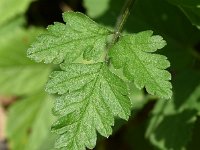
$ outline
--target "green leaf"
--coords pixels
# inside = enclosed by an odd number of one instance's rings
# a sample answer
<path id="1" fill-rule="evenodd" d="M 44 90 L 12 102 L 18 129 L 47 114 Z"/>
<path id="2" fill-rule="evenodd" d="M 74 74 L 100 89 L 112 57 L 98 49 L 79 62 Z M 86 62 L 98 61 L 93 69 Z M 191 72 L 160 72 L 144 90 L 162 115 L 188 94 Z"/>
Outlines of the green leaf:
<path id="1" fill-rule="evenodd" d="M 49 82 L 47 84 L 46 90 L 50 93 L 57 93 L 61 95 L 61 96 L 57 98 L 54 109 L 54 113 L 60 116 L 59 120 L 52 125 L 52 130 L 61 135 L 56 143 L 56 147 L 65 149 L 74 150 L 76 149 L 81 150 L 85 150 L 85 146 L 91 149 L 96 145 L 96 130 L 103 136 L 108 137 L 112 132 L 112 128 L 110 127 L 114 125 L 114 117 L 117 116 L 127 120 L 130 114 L 131 103 L 128 97 L 128 93 L 126 85 L 120 78 L 108 70 L 107 66 L 103 63 L 97 63 L 95 64 L 69 64 L 62 64 L 60 68 L 64 71 L 56 71 L 51 74 Z"/>
<path id="2" fill-rule="evenodd" d="M 161 100 L 159 100 L 153 110 L 148 127 L 146 132 L 146 136 L 150 141 L 153 145 L 159 149 L 166 150 L 177 150 L 184 149 L 188 142 L 190 141 L 193 127 L 196 120 L 197 111 L 196 110 L 191 108 L 187 109 L 175 109 L 174 104 L 174 102 L 172 101 L 165 102 Z"/>
<path id="3" fill-rule="evenodd" d="M 174 96 L 173 96 L 175 108 L 176 110 L 181 109 L 194 109 L 200 112 L 200 100 L 199 102 L 200 94 L 200 72 L 197 70 L 188 69 L 178 73 L 177 72 L 176 79 L 173 83 L 174 92 Z M 188 86 L 183 86 L 183 82 L 186 85 Z"/>
<path id="4" fill-rule="evenodd" d="M 181 8 L 181 9 L 193 24 L 196 25 L 200 30 L 200 1 L 198 0 L 193 1 L 189 0 L 167 0 L 171 3 L 175 5 L 176 5 Z"/>
<path id="5" fill-rule="evenodd" d="M 186 149 L 189 150 L 194 150 L 198 148 L 199 147 L 200 147 L 199 137 L 200 133 L 200 129 L 199 126 L 200 122 L 200 118 L 198 117 L 196 122 L 194 126 L 192 138 L 191 142 L 190 140 L 189 142 Z"/>
<path id="6" fill-rule="evenodd" d="M 52 102 L 49 96 L 48 96 L 43 92 L 38 92 L 28 97 L 18 101 L 12 105 L 9 109 L 8 117 L 7 130 L 7 134 L 10 146 L 11 146 L 12 150 L 38 150 L 49 135 L 50 133 L 50 127 L 54 119 L 51 115 L 51 112 Z"/>
<path id="7" fill-rule="evenodd" d="M 195 72 L 191 70 L 189 72 L 185 70 L 182 74 L 177 75 L 175 80 L 173 84 L 174 90 L 174 95 L 172 101 L 167 101 L 159 100 L 156 104 L 153 110 L 147 130 L 146 135 L 154 146 L 155 146 L 159 149 L 166 150 L 177 150 L 184 149 L 188 143 L 191 139 L 192 130 L 195 122 L 200 111 L 200 87 L 199 82 L 200 84 L 199 72 Z M 183 82 L 186 86 L 183 86 Z"/>
<path id="8" fill-rule="evenodd" d="M 86 8 L 90 8 L 88 9 L 87 10 L 87 15 L 93 18 L 95 18 L 101 16 L 104 12 L 108 10 L 109 6 L 109 0 L 104 0 L 98 1 L 100 0 L 84 0 L 84 5 Z"/>
<path id="9" fill-rule="evenodd" d="M 109 52 L 111 58 L 111 62 L 112 62 L 115 68 L 123 68 L 124 75 L 130 80 L 134 80 L 135 85 L 140 89 L 145 87 L 148 93 L 162 97 L 167 99 L 171 97 L 172 93 L 171 89 L 172 87 L 170 82 L 171 76 L 169 72 L 165 70 L 170 64 L 166 57 L 158 54 L 151 54 L 158 49 L 163 48 L 166 44 L 166 43 L 161 36 L 152 36 L 153 32 L 151 31 L 145 31 L 137 34 L 132 35 L 128 35 L 122 36 L 119 40 L 119 42 L 114 45 Z"/>
<path id="10" fill-rule="evenodd" d="M 50 72 L 50 67 L 43 64 L 39 64 L 32 61 L 26 57 L 26 51 L 29 46 L 29 45 L 42 30 L 37 28 L 33 28 L 26 30 L 20 27 L 14 23 L 11 23 L 0 30 L 3 36 L 0 36 L 0 75 L 0 94 L 3 95 L 22 95 L 32 93 L 38 90 L 43 88 L 46 81 Z"/>
<path id="11" fill-rule="evenodd" d="M 113 32 L 97 24 L 89 18 L 82 13 L 74 12 L 68 12 L 63 14 L 63 18 L 66 23 L 67 24 L 57 23 L 48 27 L 48 33 L 41 35 L 38 39 L 32 46 L 32 47 L 28 49 L 28 57 L 40 63 L 43 59 L 45 63 L 60 63 L 64 61 L 67 62 L 72 62 L 82 55 L 84 59 L 90 60 L 92 59 L 97 60 L 101 58 L 104 52 L 106 44 L 107 36 Z"/>
<path id="12" fill-rule="evenodd" d="M 7 22 L 15 17 L 15 16 L 25 13 L 25 12 L 27 9 L 32 0 L 1 0 L 0 3 L 0 26 L 7 23 Z"/>
<path id="13" fill-rule="evenodd" d="M 184 149 L 184 148 L 188 142 L 190 140 L 193 127 L 196 120 L 195 113 L 196 115 L 196 111 L 194 110 L 183 110 L 185 111 L 176 114 L 168 115 L 164 116 L 163 121 L 158 124 L 154 130 L 154 134 L 151 134 L 150 139 L 151 137 L 151 143 L 152 143 L 157 147 L 160 149 L 165 150 L 177 150 Z M 157 120 L 152 120 L 155 121 Z"/>
<path id="14" fill-rule="evenodd" d="M 200 1 L 198 0 L 192 0 L 194 1 L 188 0 L 166 0 L 174 4 L 178 5 L 187 6 L 191 7 L 200 5 Z"/>
<path id="15" fill-rule="evenodd" d="M 192 23 L 192 24 L 197 26 L 198 29 L 200 29 L 200 3 L 199 1 L 199 5 L 192 7 L 185 7 L 183 6 L 181 7 L 186 16 L 187 16 Z"/>
<path id="16" fill-rule="evenodd" d="M 54 147 L 55 142 L 58 135 L 55 134 L 51 132 L 44 141 L 42 145 L 40 146 L 39 150 L 56 150 Z"/>

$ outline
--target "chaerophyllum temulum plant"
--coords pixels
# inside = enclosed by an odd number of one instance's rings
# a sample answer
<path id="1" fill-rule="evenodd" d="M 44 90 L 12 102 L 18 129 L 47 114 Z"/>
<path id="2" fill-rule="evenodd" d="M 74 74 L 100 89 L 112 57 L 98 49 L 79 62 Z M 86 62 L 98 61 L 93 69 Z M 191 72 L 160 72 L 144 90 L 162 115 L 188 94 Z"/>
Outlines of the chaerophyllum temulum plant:
<path id="1" fill-rule="evenodd" d="M 61 70 L 52 72 L 46 86 L 46 92 L 53 94 L 58 94 L 53 111 L 55 115 L 59 118 L 52 126 L 52 130 L 60 135 L 56 142 L 55 147 L 57 148 L 71 150 L 83 150 L 87 148 L 91 149 L 95 147 L 97 138 L 97 132 L 105 137 L 109 137 L 112 133 L 112 126 L 114 126 L 114 119 L 117 117 L 127 120 L 131 113 L 131 102 L 129 96 L 128 83 L 133 81 L 136 87 L 140 89 L 145 88 L 148 93 L 166 99 L 172 98 L 172 86 L 169 80 L 171 80 L 171 75 L 166 69 L 171 65 L 165 56 L 153 53 L 162 48 L 167 44 L 160 35 L 153 35 L 153 31 L 143 31 L 139 33 L 131 34 L 126 34 L 122 33 L 122 29 L 129 14 L 134 1 L 128 0 L 125 4 L 122 12 L 116 24 L 115 31 L 98 24 L 82 13 L 76 12 L 67 12 L 63 13 L 63 19 L 65 24 L 56 22 L 52 25 L 48 26 L 46 33 L 38 37 L 36 42 L 28 50 L 28 57 L 38 62 L 44 61 L 44 63 L 48 63 L 59 64 Z M 123 77 L 118 73 L 123 71 Z"/>

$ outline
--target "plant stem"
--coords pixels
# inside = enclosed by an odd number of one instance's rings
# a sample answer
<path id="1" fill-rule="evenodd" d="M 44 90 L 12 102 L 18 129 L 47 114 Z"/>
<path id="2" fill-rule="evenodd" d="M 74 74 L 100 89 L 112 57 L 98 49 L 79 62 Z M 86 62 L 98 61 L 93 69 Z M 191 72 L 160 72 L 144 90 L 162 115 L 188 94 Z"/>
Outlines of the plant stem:
<path id="1" fill-rule="evenodd" d="M 123 27 L 125 24 L 130 13 L 131 9 L 132 8 L 135 1 L 136 0 L 126 0 L 126 1 L 117 20 L 114 33 L 111 43 L 110 42 L 107 48 L 107 52 L 105 58 L 105 60 L 108 64 L 109 63 L 109 59 L 108 54 L 109 49 L 117 42 L 119 38 L 122 31 Z"/>
<path id="2" fill-rule="evenodd" d="M 130 13 L 131 9 L 132 8 L 135 1 L 136 0 L 127 0 L 124 5 L 120 14 L 117 20 L 116 27 L 115 26 L 115 31 L 112 43 L 113 44 L 117 41 L 120 36 L 120 35 L 122 31 L 123 27 L 125 24 Z"/>

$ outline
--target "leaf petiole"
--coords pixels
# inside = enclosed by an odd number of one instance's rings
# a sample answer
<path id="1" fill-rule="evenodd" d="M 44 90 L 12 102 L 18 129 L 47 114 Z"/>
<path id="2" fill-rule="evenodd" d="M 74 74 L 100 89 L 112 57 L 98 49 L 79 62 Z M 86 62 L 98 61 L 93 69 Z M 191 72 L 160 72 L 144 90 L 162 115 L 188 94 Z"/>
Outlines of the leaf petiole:
<path id="1" fill-rule="evenodd" d="M 127 0 L 124 5 L 118 18 L 117 21 L 116 25 L 113 39 L 112 43 L 114 44 L 118 39 L 122 31 L 123 27 L 125 24 L 132 8 L 134 3 L 136 0 Z"/>
<path id="2" fill-rule="evenodd" d="M 111 43 L 108 44 L 107 48 L 107 52 L 105 56 L 105 61 L 108 65 L 109 64 L 109 60 L 108 53 L 109 49 L 111 49 L 111 48 L 118 40 L 122 31 L 123 27 L 125 24 L 132 8 L 134 3 L 137 0 L 127 0 L 124 4 L 124 5 L 119 16 L 118 16 L 116 24 L 115 29 L 112 40 L 111 39 Z"/>

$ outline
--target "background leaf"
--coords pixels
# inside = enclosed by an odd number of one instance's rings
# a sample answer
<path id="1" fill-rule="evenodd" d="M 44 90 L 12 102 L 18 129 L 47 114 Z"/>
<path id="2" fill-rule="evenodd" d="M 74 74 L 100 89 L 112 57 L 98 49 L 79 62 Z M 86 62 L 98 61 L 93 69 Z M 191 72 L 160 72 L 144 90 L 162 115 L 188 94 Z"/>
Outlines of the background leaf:
<path id="1" fill-rule="evenodd" d="M 181 9 L 189 19 L 190 21 L 200 29 L 200 1 L 198 0 L 194 1 L 186 0 L 167 0 L 171 3 L 178 6 L 180 9 L 181 7 Z"/>
<path id="2" fill-rule="evenodd" d="M 0 26 L 4 24 L 15 17 L 24 13 L 27 9 L 29 5 L 32 1 L 33 0 L 1 0 L 0 3 Z"/>
<path id="3" fill-rule="evenodd" d="M 185 82 L 189 74 L 191 78 L 191 73 L 186 72 L 178 76 L 175 81 L 174 92 L 174 97 L 171 101 L 167 101 L 159 100 L 156 105 L 152 113 L 152 117 L 151 117 L 149 126 L 148 127 L 146 135 L 154 145 L 163 150 L 167 149 L 178 150 L 185 148 L 187 143 L 191 140 L 192 130 L 194 125 L 197 118 L 196 118 L 199 113 L 200 99 L 200 85 L 199 87 L 200 80 L 199 76 L 200 76 L 199 72 L 195 72 L 191 71 L 192 73 L 192 78 L 189 83 Z M 187 86 L 182 85 L 186 84 Z"/>
<path id="4" fill-rule="evenodd" d="M 0 94 L 7 95 L 21 95 L 25 94 L 32 93 L 37 90 L 43 88 L 50 71 L 50 67 L 45 65 L 36 63 L 30 60 L 26 57 L 26 50 L 29 46 L 29 45 L 39 33 L 43 32 L 43 30 L 35 28 L 32 28 L 28 30 L 26 30 L 17 25 L 17 26 L 12 25 L 8 28 L 9 25 L 1 29 L 0 32 L 5 32 L 6 33 L 4 37 L 0 37 L 0 75 Z"/>
<path id="5" fill-rule="evenodd" d="M 9 110 L 8 119 L 7 132 L 8 138 L 10 141 L 11 148 L 14 150 L 39 150 L 44 141 L 48 138 L 49 138 L 50 129 L 51 123 L 52 125 L 53 117 L 51 116 L 51 112 L 52 102 L 50 98 L 42 92 L 38 92 L 20 101 L 15 103 Z"/>
<path id="6" fill-rule="evenodd" d="M 87 8 L 91 8 L 87 10 L 87 15 L 93 18 L 99 17 L 100 16 L 106 11 L 109 9 L 109 0 L 104 0 L 98 1 L 100 0 L 84 0 L 84 6 Z"/>

